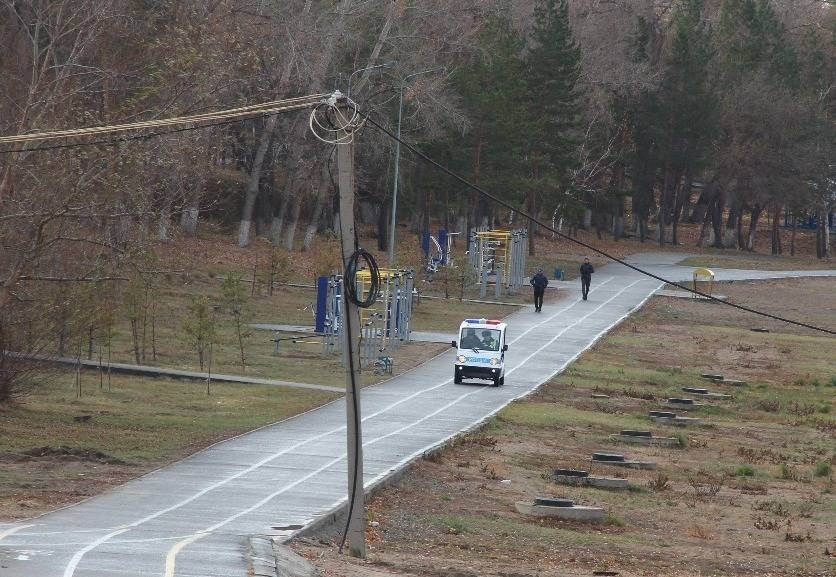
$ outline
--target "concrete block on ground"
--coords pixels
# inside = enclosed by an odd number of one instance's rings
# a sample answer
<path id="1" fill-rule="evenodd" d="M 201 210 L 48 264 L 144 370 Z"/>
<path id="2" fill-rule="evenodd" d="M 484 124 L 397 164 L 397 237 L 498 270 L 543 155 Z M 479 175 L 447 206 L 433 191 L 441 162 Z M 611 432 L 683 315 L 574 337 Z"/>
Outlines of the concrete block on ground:
<path id="1" fill-rule="evenodd" d="M 639 469 L 646 469 L 651 470 L 656 468 L 656 463 L 626 459 L 623 455 L 606 453 L 593 453 L 591 460 L 596 463 Z"/>
<path id="2" fill-rule="evenodd" d="M 704 388 L 688 387 L 682 387 L 682 391 L 697 395 L 705 398 L 724 399 L 730 399 L 734 396 L 727 394 L 714 392 Z"/>
<path id="3" fill-rule="evenodd" d="M 647 437 L 652 437 L 652 431 L 627 429 L 625 430 L 621 430 L 620 435 L 628 436 Z"/>
<path id="4" fill-rule="evenodd" d="M 683 398 L 668 398 L 665 404 L 671 407 L 675 407 L 682 410 L 692 410 L 701 408 L 707 405 L 697 402 L 693 399 Z"/>
<path id="5" fill-rule="evenodd" d="M 517 511 L 523 515 L 541 517 L 555 517 L 563 519 L 581 521 L 598 522 L 604 520 L 604 512 L 603 508 L 576 505 L 569 507 L 557 507 L 538 505 L 527 502 L 516 502 L 515 505 Z"/>
<path id="6" fill-rule="evenodd" d="M 702 420 L 698 418 L 681 416 L 676 415 L 672 417 L 651 415 L 650 418 L 655 422 L 663 424 L 668 424 L 678 426 L 682 426 L 697 425 L 701 424 Z"/>
<path id="7" fill-rule="evenodd" d="M 649 412 L 649 417 L 655 417 L 674 418 L 678 416 L 675 412 L 654 410 Z"/>
<path id="8" fill-rule="evenodd" d="M 627 443 L 666 447 L 671 447 L 678 446 L 679 442 L 677 438 L 665 437 L 641 436 L 637 436 L 618 434 L 614 434 L 609 437 L 615 441 Z"/>
<path id="9" fill-rule="evenodd" d="M 560 475 L 556 474 L 550 477 L 553 481 L 561 484 L 577 486 L 590 486 L 607 489 L 622 489 L 627 488 L 628 484 L 627 479 L 611 477 L 587 476 L 582 477 L 580 476 Z"/>

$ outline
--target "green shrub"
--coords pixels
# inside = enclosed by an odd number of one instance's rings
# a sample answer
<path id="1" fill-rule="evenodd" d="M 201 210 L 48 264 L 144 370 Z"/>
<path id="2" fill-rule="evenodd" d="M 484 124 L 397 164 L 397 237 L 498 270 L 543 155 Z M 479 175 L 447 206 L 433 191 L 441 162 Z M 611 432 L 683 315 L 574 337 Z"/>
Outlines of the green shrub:
<path id="1" fill-rule="evenodd" d="M 611 526 L 624 527 L 626 526 L 626 521 L 619 517 L 609 513 L 604 517 L 604 523 Z"/>
<path id="2" fill-rule="evenodd" d="M 814 475 L 817 477 L 826 477 L 830 475 L 832 470 L 830 463 L 826 462 L 827 461 L 822 461 L 817 464 L 814 470 Z"/>
<path id="3" fill-rule="evenodd" d="M 790 466 L 786 463 L 781 463 L 779 470 L 779 474 L 780 478 L 785 479 L 793 479 L 793 472 Z"/>
<path id="4" fill-rule="evenodd" d="M 755 477 L 756 471 L 752 466 L 748 465 L 744 465 L 739 467 L 736 472 L 737 476 L 744 477 Z"/>
<path id="5" fill-rule="evenodd" d="M 441 518 L 441 521 L 444 528 L 444 532 L 450 534 L 463 534 L 469 532 L 469 526 L 466 520 L 461 517 L 453 515 L 448 515 Z"/>

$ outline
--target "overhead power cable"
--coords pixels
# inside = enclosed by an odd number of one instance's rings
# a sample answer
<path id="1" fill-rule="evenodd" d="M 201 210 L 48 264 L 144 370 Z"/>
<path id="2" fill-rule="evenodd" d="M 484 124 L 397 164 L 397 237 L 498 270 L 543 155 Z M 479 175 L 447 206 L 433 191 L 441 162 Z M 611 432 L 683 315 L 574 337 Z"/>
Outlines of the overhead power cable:
<path id="1" fill-rule="evenodd" d="M 533 216 L 515 207 L 461 176 L 433 159 L 413 145 L 399 138 L 389 130 L 373 119 L 368 113 L 360 112 L 371 124 L 427 162 L 489 200 L 519 214 L 523 217 L 566 240 L 573 242 L 613 261 L 623 265 L 644 275 L 715 302 L 754 314 L 790 324 L 818 331 L 832 335 L 836 335 L 836 331 L 826 328 L 790 319 L 727 301 L 691 288 L 677 282 L 669 280 L 629 263 L 602 250 L 569 235 L 565 234 L 542 222 Z"/>
<path id="2" fill-rule="evenodd" d="M 321 102 L 327 94 L 315 94 L 306 96 L 274 101 L 265 103 L 200 114 L 120 124 L 73 129 L 36 132 L 0 137 L 0 145 L 13 144 L 23 144 L 69 138 L 79 138 L 150 129 L 177 127 L 184 125 L 190 125 L 197 127 L 226 120 L 238 120 L 312 107 Z"/>
<path id="3" fill-rule="evenodd" d="M 137 140 L 145 140 L 161 136 L 180 133 L 197 130 L 240 123 L 257 118 L 269 116 L 277 113 L 266 113 L 259 116 L 252 116 L 237 118 L 216 122 L 189 126 L 168 130 L 148 132 L 142 132 L 138 134 L 130 134 L 108 139 L 88 140 L 81 142 L 73 142 L 51 145 L 22 148 L 4 150 L 0 151 L 0 155 L 21 152 L 36 152 L 60 149 L 102 145 L 112 145 Z"/>

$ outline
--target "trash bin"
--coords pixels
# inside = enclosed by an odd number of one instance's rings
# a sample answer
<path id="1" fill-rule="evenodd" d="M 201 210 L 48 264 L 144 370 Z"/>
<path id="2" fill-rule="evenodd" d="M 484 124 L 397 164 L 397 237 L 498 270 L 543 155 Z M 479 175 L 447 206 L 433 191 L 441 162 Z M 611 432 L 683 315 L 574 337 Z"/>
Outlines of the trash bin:
<path id="1" fill-rule="evenodd" d="M 563 269 L 561 268 L 555 268 L 554 271 L 554 279 L 557 280 L 563 280 L 564 274 Z"/>

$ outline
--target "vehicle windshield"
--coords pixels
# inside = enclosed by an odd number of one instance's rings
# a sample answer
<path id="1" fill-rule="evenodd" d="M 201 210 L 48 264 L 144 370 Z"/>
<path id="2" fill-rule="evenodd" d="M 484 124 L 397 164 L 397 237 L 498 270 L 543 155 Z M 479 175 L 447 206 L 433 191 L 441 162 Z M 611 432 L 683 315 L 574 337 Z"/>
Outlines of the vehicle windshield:
<path id="1" fill-rule="evenodd" d="M 498 351 L 500 346 L 499 340 L 500 336 L 500 331 L 495 329 L 483 329 L 465 328 L 461 330 L 460 339 L 460 348 L 471 348 L 489 351 Z"/>

